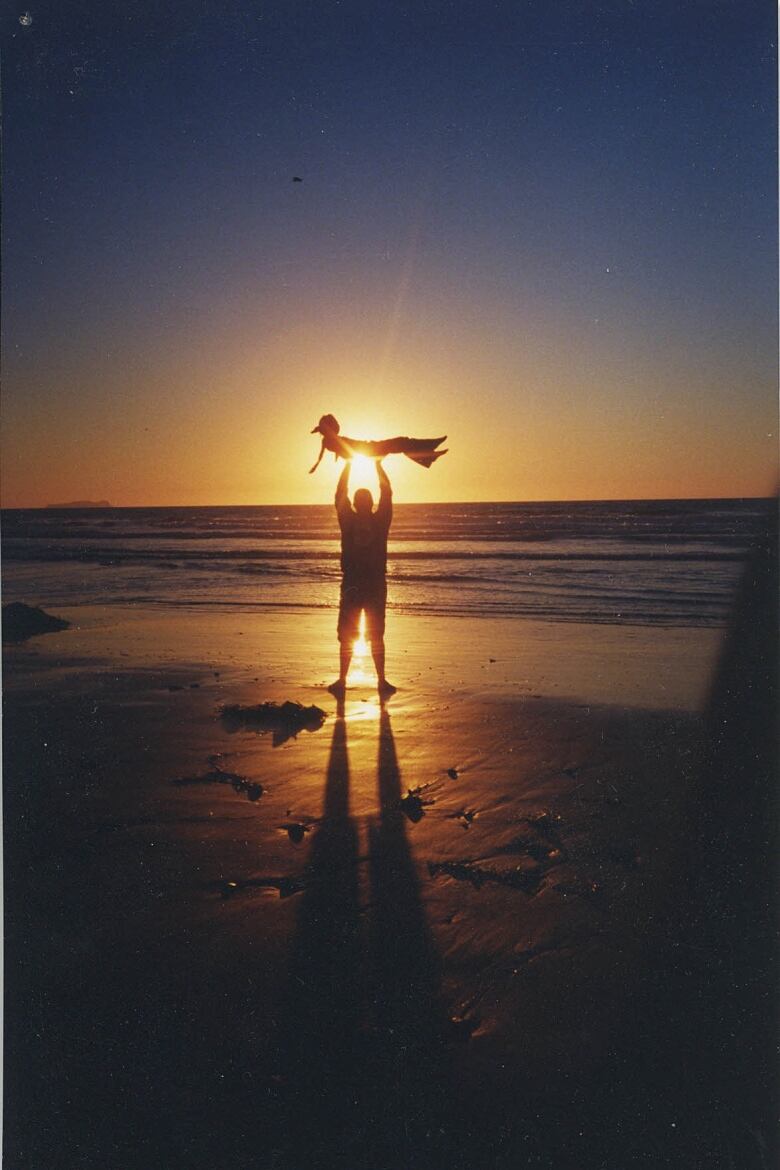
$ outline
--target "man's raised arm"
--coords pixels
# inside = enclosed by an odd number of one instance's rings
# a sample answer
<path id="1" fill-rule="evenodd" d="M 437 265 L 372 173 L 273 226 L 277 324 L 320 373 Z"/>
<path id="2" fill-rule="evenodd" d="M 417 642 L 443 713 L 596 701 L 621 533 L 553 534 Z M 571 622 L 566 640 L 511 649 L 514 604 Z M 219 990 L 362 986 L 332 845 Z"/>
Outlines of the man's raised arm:
<path id="1" fill-rule="evenodd" d="M 390 481 L 382 465 L 381 461 L 377 460 L 375 464 L 380 487 L 380 496 L 377 508 L 377 515 L 381 516 L 386 522 L 389 528 L 392 517 L 392 489 Z"/>
<path id="2" fill-rule="evenodd" d="M 351 462 L 347 460 L 338 482 L 335 495 L 335 505 L 339 520 L 352 511 L 348 493 L 348 484 L 351 467 Z"/>

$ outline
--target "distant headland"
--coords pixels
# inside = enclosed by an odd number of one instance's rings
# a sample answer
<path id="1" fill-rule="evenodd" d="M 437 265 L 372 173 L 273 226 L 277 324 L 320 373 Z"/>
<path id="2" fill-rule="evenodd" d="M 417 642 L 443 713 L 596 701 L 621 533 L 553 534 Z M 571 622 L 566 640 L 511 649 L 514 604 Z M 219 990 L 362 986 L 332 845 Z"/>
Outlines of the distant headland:
<path id="1" fill-rule="evenodd" d="M 97 501 L 79 500 L 67 502 L 48 504 L 44 507 L 52 509 L 101 508 L 110 508 L 114 506 L 106 500 Z"/>

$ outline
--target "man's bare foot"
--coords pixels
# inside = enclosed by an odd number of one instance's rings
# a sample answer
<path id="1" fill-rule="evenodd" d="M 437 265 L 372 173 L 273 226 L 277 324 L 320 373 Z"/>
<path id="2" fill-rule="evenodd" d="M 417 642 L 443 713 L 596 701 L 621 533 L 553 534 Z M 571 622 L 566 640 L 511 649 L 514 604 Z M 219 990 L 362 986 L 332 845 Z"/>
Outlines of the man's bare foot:
<path id="1" fill-rule="evenodd" d="M 378 682 L 378 690 L 380 698 L 384 699 L 388 698 L 397 692 L 397 688 L 385 679 L 383 679 Z"/>
<path id="2" fill-rule="evenodd" d="M 343 698 L 346 691 L 346 681 L 342 679 L 338 679 L 326 689 L 337 698 Z"/>

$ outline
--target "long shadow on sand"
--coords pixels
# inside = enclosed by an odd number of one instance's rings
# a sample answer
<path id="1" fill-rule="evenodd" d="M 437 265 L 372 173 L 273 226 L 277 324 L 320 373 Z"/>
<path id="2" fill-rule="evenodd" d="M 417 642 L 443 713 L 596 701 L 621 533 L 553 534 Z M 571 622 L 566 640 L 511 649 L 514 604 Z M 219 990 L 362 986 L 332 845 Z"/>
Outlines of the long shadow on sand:
<path id="1" fill-rule="evenodd" d="M 413 1164 L 429 1168 L 444 1162 L 442 1126 L 433 1115 L 450 1109 L 443 1072 L 442 1017 L 438 1000 L 438 966 L 425 921 L 417 877 L 406 834 L 405 819 L 398 806 L 402 783 L 388 714 L 382 711 L 379 734 L 378 779 L 381 811 L 377 823 L 370 825 L 371 927 L 363 931 L 359 904 L 357 827 L 349 814 L 349 768 L 345 719 L 341 708 L 336 719 L 326 777 L 324 815 L 311 846 L 307 886 L 300 909 L 292 950 L 290 986 L 282 1043 L 288 1088 L 287 1165 L 323 1168 L 369 1166 L 376 1170 L 393 1170 Z"/>
<path id="2" fill-rule="evenodd" d="M 349 815 L 349 769 L 344 711 L 340 706 L 335 722 L 326 777 L 323 818 L 311 843 L 306 891 L 299 911 L 292 955 L 282 1054 L 288 1086 L 289 1121 L 286 1129 L 290 1136 L 289 1165 L 316 1165 L 318 1152 L 327 1153 L 334 1165 L 353 1148 L 362 1122 L 357 1099 L 359 1084 L 359 1041 L 362 977 L 358 891 L 358 838 L 356 824 Z"/>
<path id="3" fill-rule="evenodd" d="M 395 1166 L 437 1166 L 451 1163 L 450 1131 L 453 1108 L 446 1070 L 446 1019 L 440 999 L 440 963 L 426 922 L 416 869 L 407 837 L 407 820 L 401 808 L 401 777 L 389 715 L 383 708 L 380 718 L 377 771 L 380 814 L 369 826 L 370 872 L 373 910 L 370 942 L 371 1004 L 374 1046 L 367 1062 L 370 1111 L 375 1129 L 383 1143 L 373 1164 Z"/>

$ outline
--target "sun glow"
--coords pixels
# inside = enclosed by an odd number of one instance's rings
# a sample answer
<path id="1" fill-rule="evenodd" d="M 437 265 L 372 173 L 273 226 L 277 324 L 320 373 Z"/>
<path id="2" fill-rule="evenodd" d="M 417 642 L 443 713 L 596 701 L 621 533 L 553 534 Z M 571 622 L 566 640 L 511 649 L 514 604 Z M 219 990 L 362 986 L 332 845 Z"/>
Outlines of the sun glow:
<path id="1" fill-rule="evenodd" d="M 377 475 L 373 460 L 363 455 L 355 455 L 352 460 L 352 465 L 349 484 L 351 493 L 362 488 L 367 488 L 376 497 L 378 484 Z"/>

